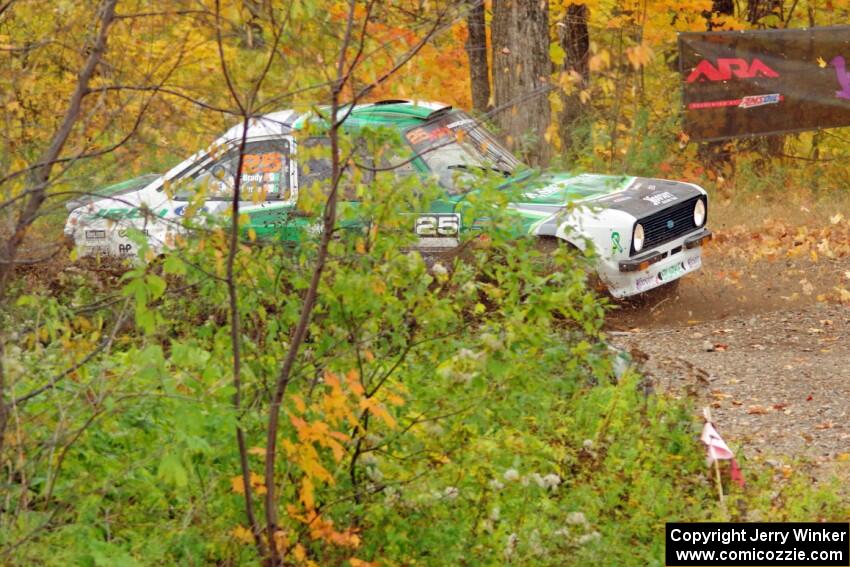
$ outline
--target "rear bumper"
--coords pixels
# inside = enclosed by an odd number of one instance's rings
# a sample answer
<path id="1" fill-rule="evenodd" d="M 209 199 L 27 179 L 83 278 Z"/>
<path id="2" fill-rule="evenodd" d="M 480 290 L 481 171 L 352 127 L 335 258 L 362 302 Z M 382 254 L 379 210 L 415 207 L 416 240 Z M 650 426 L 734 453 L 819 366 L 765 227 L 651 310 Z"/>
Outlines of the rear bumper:
<path id="1" fill-rule="evenodd" d="M 596 267 L 600 277 L 606 284 L 613 297 L 622 298 L 645 292 L 675 280 L 700 268 L 702 264 L 702 244 L 711 239 L 712 233 L 707 228 L 670 242 L 637 257 L 619 261 L 603 261 Z"/>

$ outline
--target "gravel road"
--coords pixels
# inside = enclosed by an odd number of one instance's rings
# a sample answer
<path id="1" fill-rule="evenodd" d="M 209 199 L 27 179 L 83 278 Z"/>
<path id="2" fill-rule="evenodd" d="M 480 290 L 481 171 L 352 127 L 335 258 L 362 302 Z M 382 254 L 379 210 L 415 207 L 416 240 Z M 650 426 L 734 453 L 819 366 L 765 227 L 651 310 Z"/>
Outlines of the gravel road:
<path id="1" fill-rule="evenodd" d="M 802 459 L 850 478 L 850 309 L 836 297 L 836 287 L 850 284 L 850 258 L 826 261 L 752 261 L 724 256 L 716 244 L 710 250 L 702 272 L 684 279 L 676 292 L 656 295 L 637 302 L 619 304 L 608 322 L 612 343 L 631 352 L 653 378 L 657 388 L 676 395 L 695 396 L 698 407 L 709 406 L 719 430 L 732 448 L 748 456 L 773 463 Z"/>

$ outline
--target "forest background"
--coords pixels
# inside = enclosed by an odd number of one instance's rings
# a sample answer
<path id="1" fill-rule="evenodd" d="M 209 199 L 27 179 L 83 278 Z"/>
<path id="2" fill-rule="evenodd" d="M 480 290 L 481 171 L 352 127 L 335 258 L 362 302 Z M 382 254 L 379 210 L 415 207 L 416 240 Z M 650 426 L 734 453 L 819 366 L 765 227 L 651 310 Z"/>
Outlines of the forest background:
<path id="1" fill-rule="evenodd" d="M 239 122 L 283 108 L 340 110 L 345 104 L 395 98 L 439 101 L 475 112 L 530 164 L 582 171 L 661 176 L 697 182 L 711 191 L 713 227 L 822 210 L 827 226 L 841 226 L 847 135 L 842 129 L 705 144 L 691 143 L 682 132 L 676 32 L 823 26 L 847 22 L 850 4 L 824 0 L 523 2 L 187 0 L 3 0 L 0 5 L 2 151 L 0 155 L 0 235 L 0 554 L 8 564 L 163 565 L 522 565 L 662 565 L 664 521 L 718 519 L 845 520 L 849 503 L 827 480 L 813 490 L 805 470 L 750 468 L 746 488 L 727 487 L 723 504 L 698 439 L 700 423 L 689 400 L 654 392 L 651 383 L 608 347 L 605 320 L 609 304 L 585 286 L 585 260 L 565 250 L 556 253 L 557 274 L 543 268 L 530 244 L 512 242 L 497 231 L 486 246 L 470 247 L 470 258 L 429 270 L 404 239 L 376 230 L 358 239 L 336 241 L 336 190 L 353 140 L 331 119 L 333 180 L 313 205 L 324 229 L 318 241 L 293 254 L 240 233 L 237 198 L 230 219 L 156 261 L 123 266 L 75 261 L 60 237 L 67 200 L 141 173 L 164 171 Z M 364 207 L 392 228 L 400 200 L 389 179 L 378 179 L 364 194 Z M 377 153 L 387 141 L 377 135 L 368 146 Z"/>

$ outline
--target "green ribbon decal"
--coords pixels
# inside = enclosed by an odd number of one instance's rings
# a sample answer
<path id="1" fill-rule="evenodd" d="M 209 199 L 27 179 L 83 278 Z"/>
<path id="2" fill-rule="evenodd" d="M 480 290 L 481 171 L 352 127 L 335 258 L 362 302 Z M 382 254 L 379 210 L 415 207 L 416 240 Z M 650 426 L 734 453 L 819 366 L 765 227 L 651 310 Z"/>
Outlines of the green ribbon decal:
<path id="1" fill-rule="evenodd" d="M 622 253 L 623 249 L 621 245 L 619 232 L 614 231 L 611 236 L 612 244 L 612 252 L 618 252 Z"/>

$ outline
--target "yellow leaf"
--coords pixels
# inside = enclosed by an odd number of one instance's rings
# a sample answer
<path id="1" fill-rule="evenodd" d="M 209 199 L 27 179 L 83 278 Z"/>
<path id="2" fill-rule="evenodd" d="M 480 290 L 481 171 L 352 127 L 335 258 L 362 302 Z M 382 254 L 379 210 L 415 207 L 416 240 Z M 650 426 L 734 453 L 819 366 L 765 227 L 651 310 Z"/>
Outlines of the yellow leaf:
<path id="1" fill-rule="evenodd" d="M 293 550 L 293 555 L 295 559 L 299 562 L 303 562 L 306 558 L 306 552 L 303 546 L 299 542 Z"/>
<path id="2" fill-rule="evenodd" d="M 278 549 L 284 549 L 288 547 L 290 542 L 286 532 L 283 530 L 278 530 L 274 532 L 274 539 L 276 543 Z"/>
<path id="3" fill-rule="evenodd" d="M 300 500 L 308 510 L 315 508 L 314 491 L 314 485 L 309 477 L 303 477 L 301 483 Z"/>
<path id="4" fill-rule="evenodd" d="M 260 456 L 265 456 L 266 450 L 265 452 L 265 448 L 261 447 L 253 447 L 248 450 L 248 454 Z"/>
<path id="5" fill-rule="evenodd" d="M 251 472 L 250 475 L 250 481 L 251 485 L 254 490 L 258 495 L 262 495 L 267 493 L 267 491 L 263 477 L 255 473 Z"/>
<path id="6" fill-rule="evenodd" d="M 241 525 L 237 525 L 231 532 L 231 534 L 234 538 L 243 543 L 248 544 L 253 543 L 253 535 L 251 531 Z"/>
<path id="7" fill-rule="evenodd" d="M 626 53 L 628 59 L 634 69 L 638 69 L 643 66 L 644 66 L 650 62 L 654 54 L 651 48 L 646 42 L 643 42 L 639 45 L 627 48 Z"/>
<path id="8" fill-rule="evenodd" d="M 825 68 L 827 65 L 826 61 L 821 57 L 819 55 L 817 58 L 817 63 L 820 68 Z"/>
<path id="9" fill-rule="evenodd" d="M 306 409 L 306 405 L 302 397 L 298 395 L 293 395 L 291 398 L 295 406 L 297 411 L 301 414 L 305 413 Z"/>

